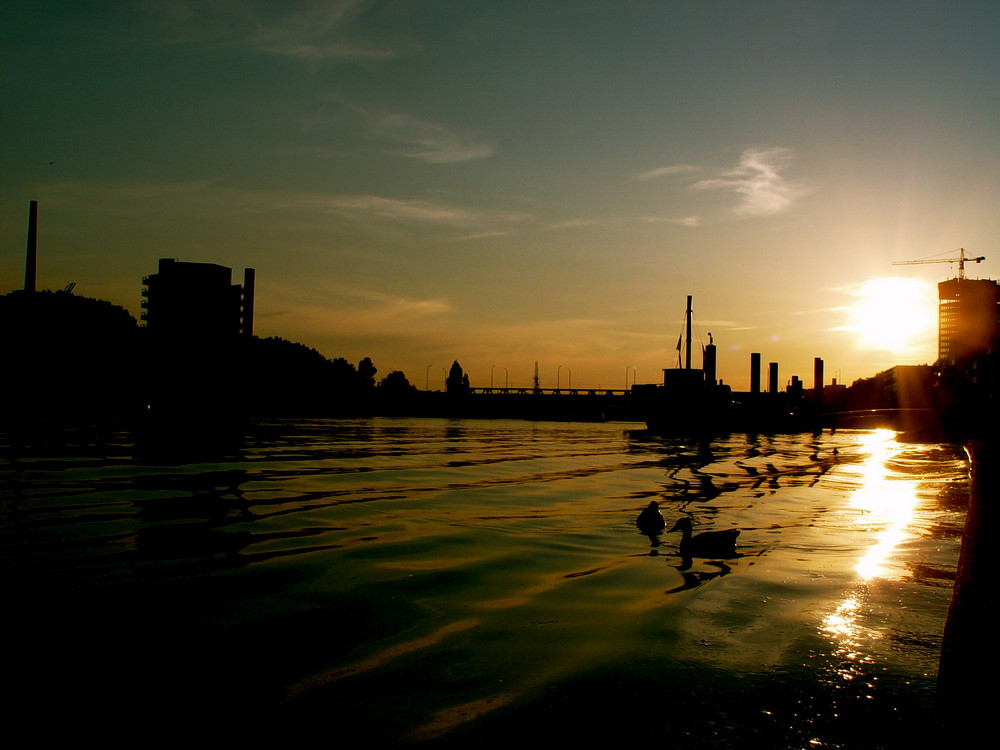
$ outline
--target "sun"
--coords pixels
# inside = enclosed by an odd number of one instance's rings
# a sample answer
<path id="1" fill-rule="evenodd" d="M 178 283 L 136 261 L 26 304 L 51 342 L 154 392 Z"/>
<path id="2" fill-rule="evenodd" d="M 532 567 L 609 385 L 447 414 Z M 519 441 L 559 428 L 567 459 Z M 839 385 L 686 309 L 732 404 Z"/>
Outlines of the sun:
<path id="1" fill-rule="evenodd" d="M 933 356 L 936 341 L 937 313 L 936 291 L 933 285 L 921 279 L 890 277 L 867 280 L 851 292 L 859 299 L 849 310 L 850 319 L 847 329 L 857 333 L 859 347 L 887 352 L 900 356 L 922 356 L 926 353 Z"/>

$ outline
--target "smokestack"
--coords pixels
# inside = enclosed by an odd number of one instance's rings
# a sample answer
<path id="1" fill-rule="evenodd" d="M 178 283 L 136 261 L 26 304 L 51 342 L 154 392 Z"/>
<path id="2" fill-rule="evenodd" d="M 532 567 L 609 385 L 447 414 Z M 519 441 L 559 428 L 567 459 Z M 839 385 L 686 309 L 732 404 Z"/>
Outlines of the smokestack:
<path id="1" fill-rule="evenodd" d="M 37 201 L 31 200 L 29 203 L 29 211 L 25 263 L 25 270 L 24 291 L 35 292 L 36 288 L 37 246 Z"/>
<path id="2" fill-rule="evenodd" d="M 751 353 L 750 393 L 757 394 L 761 391 L 761 357 L 760 353 Z"/>
<path id="3" fill-rule="evenodd" d="M 248 337 L 252 337 L 253 333 L 254 315 L 255 279 L 255 269 L 251 268 L 244 268 L 243 296 L 243 308 L 242 333 Z"/>
<path id="4" fill-rule="evenodd" d="M 768 393 L 777 394 L 778 392 L 778 363 L 772 361 L 769 366 Z"/>
<path id="5" fill-rule="evenodd" d="M 823 396 L 824 362 L 819 356 L 814 359 L 814 397 L 817 405 L 822 405 Z"/>

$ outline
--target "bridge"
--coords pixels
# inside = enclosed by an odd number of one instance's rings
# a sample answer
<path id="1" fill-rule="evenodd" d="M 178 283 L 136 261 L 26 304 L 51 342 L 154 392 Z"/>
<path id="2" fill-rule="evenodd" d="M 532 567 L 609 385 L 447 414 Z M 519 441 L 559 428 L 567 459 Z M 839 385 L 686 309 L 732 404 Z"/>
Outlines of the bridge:
<path id="1" fill-rule="evenodd" d="M 577 397 L 582 396 L 607 397 L 618 397 L 630 395 L 631 390 L 596 388 L 545 388 L 523 387 L 472 387 L 468 390 L 473 394 L 484 395 L 517 395 L 521 396 L 532 395 L 565 396 Z"/>

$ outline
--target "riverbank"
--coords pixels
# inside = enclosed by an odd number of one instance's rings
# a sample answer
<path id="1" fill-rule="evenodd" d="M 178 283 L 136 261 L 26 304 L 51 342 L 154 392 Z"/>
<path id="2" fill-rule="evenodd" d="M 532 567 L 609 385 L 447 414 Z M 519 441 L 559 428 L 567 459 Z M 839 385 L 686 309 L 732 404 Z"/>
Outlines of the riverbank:
<path id="1" fill-rule="evenodd" d="M 1000 598 L 998 590 L 997 542 L 1000 537 L 1000 444 L 995 440 L 971 440 L 967 446 L 970 463 L 970 483 L 969 504 L 962 536 L 962 545 L 948 618 L 945 626 L 938 682 L 938 703 L 942 726 L 946 736 L 978 741 L 996 734 L 996 694 L 994 681 L 1000 662 L 995 642 Z"/>

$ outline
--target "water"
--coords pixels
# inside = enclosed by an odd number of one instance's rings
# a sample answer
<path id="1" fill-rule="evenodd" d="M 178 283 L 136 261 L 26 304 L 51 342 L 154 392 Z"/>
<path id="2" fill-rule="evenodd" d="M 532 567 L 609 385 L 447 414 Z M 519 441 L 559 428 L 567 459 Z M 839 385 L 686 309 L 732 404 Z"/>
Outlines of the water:
<path id="1" fill-rule="evenodd" d="M 0 463 L 3 521 L 0 550 L 15 698 L 8 708 L 38 735 L 96 736 L 135 743 L 174 731 L 275 737 L 284 744 L 320 733 L 331 742 L 359 736 L 378 745 L 498 746 L 536 738 L 596 745 L 652 741 L 668 747 L 725 748 L 919 747 L 934 724 L 935 676 L 964 517 L 967 488 L 965 455 L 954 446 L 899 444 L 889 432 L 844 431 L 816 436 L 734 436 L 707 444 L 649 436 L 639 425 L 388 419 L 274 422 L 256 427 L 239 461 L 161 465 L 141 462 L 125 440 Z M 698 531 L 741 528 L 737 558 L 681 561 L 676 533 L 648 539 L 633 522 L 650 500 L 658 500 L 669 523 L 687 514 Z"/>

